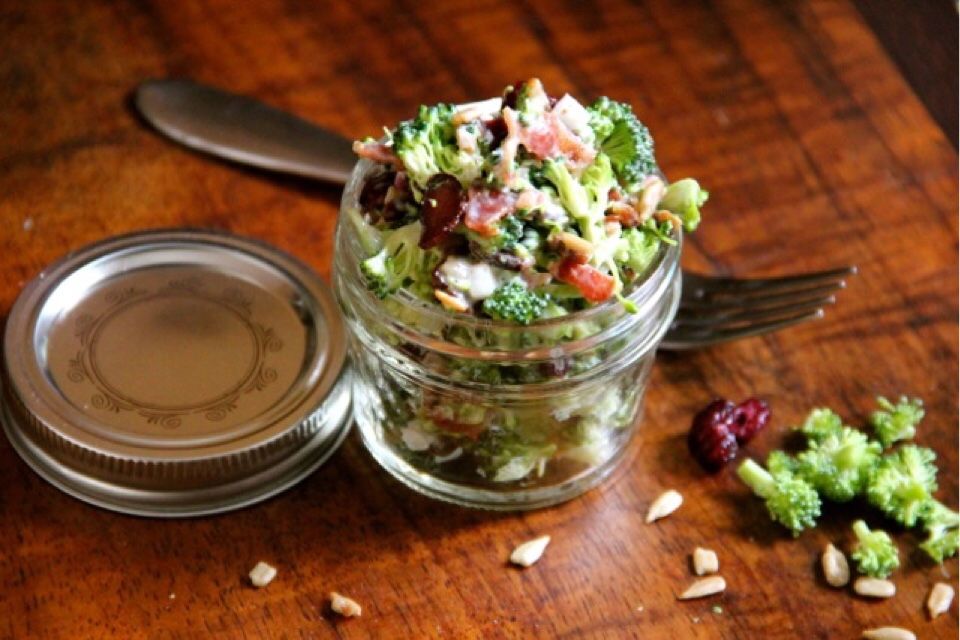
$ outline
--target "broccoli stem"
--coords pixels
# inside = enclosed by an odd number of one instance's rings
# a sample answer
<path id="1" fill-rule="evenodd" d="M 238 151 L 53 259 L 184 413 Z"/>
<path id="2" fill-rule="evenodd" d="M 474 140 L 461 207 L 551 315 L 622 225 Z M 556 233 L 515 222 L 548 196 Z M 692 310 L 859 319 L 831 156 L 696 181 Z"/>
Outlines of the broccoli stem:
<path id="1" fill-rule="evenodd" d="M 758 496 L 765 497 L 771 494 L 775 487 L 773 478 L 769 472 L 757 463 L 751 459 L 747 459 L 737 468 L 737 473 L 741 480 L 747 484 Z"/>
<path id="2" fill-rule="evenodd" d="M 871 535 L 871 531 L 864 520 L 856 520 L 853 525 L 852 528 L 859 541 L 865 544 Z"/>

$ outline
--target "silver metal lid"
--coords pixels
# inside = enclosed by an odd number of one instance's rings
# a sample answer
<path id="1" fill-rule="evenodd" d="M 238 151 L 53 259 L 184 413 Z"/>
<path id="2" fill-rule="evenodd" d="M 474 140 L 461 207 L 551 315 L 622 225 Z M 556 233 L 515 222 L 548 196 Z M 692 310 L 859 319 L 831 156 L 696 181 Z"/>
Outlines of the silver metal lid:
<path id="1" fill-rule="evenodd" d="M 152 231 L 115 238 L 85 248 L 51 266 L 23 289 L 8 318 L 5 335 L 2 421 L 9 439 L 22 458 L 48 481 L 78 498 L 117 511 L 143 515 L 176 517 L 228 511 L 262 500 L 294 484 L 315 469 L 337 448 L 349 429 L 351 412 L 348 375 L 345 371 L 346 337 L 339 310 L 327 286 L 305 265 L 261 243 L 221 233 L 202 231 Z"/>

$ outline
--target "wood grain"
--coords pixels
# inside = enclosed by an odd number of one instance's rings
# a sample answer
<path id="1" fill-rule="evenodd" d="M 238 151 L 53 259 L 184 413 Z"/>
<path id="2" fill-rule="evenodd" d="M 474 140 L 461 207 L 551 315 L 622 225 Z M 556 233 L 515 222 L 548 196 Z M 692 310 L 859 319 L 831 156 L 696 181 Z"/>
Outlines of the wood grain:
<path id="1" fill-rule="evenodd" d="M 940 570 L 913 553 L 915 534 L 896 533 L 905 559 L 894 600 L 874 604 L 826 587 L 817 570 L 819 552 L 828 540 L 849 549 L 849 521 L 866 509 L 829 507 L 820 527 L 795 541 L 775 526 L 730 472 L 707 478 L 688 458 L 683 439 L 692 414 L 714 396 L 767 398 L 774 407 L 774 424 L 747 448 L 755 458 L 784 443 L 788 429 L 814 405 L 830 405 L 852 420 L 864 417 L 876 393 L 910 393 L 926 398 L 929 416 L 919 439 L 940 453 L 942 500 L 958 503 L 957 155 L 851 4 L 845 1 L 513 2 L 452 0 L 441 4 L 360 0 L 345 3 L 37 0 L 0 6 L 0 314 L 6 314 L 23 284 L 63 253 L 105 236 L 150 227 L 193 226 L 227 229 L 271 242 L 329 275 L 339 189 L 244 169 L 191 153 L 151 133 L 128 108 L 129 92 L 145 77 L 186 76 L 252 95 L 355 137 L 410 115 L 419 103 L 488 97 L 514 79 L 538 75 L 551 90 L 590 98 L 603 93 L 633 103 L 656 137 L 660 162 L 670 176 L 696 175 L 713 193 L 704 223 L 687 247 L 685 266 L 715 272 L 762 275 L 856 263 L 862 271 L 824 321 L 761 338 L 690 354 L 664 354 L 656 365 L 644 421 L 626 462 L 605 486 L 567 504 L 531 514 L 498 515 L 455 508 L 421 498 L 385 477 L 354 437 L 310 479 L 267 503 L 220 517 L 168 522 L 120 516 L 81 504 L 42 482 L 0 441 L 0 638 L 431 638 L 853 638 L 865 627 L 894 624 L 912 628 L 922 638 L 956 638 L 957 608 L 931 623 L 921 609 L 931 583 L 957 580 L 956 558 Z M 674 598 L 692 578 L 688 555 L 696 545 L 716 548 L 729 590 L 719 597 L 679 604 Z M 544 532 L 554 537 L 541 563 L 523 572 L 505 565 L 514 544 Z M 685 495 L 685 506 L 661 523 L 643 525 L 645 508 L 662 490 L 673 487 Z M 325 603 L 334 588 L 364 605 L 361 619 L 338 621 Z M 279 578 L 265 590 L 250 589 L 243 576 L 260 559 L 279 567 Z"/>

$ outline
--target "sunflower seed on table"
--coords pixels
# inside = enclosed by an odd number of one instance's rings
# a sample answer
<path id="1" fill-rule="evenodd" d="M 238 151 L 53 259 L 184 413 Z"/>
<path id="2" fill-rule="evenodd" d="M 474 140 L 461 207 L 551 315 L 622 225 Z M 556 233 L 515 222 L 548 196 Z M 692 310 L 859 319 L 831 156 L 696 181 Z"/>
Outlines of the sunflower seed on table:
<path id="1" fill-rule="evenodd" d="M 713 575 L 706 578 L 699 579 L 695 581 L 682 593 L 677 598 L 683 600 L 700 598 L 716 594 L 724 591 L 726 587 L 726 583 L 723 577 L 718 575 Z"/>
<path id="2" fill-rule="evenodd" d="M 945 583 L 941 582 L 935 584 L 931 590 L 926 603 L 927 608 L 931 619 L 935 618 L 941 614 L 948 611 L 953 600 L 955 593 L 953 587 Z"/>
<path id="3" fill-rule="evenodd" d="M 249 573 L 249 578 L 251 583 L 254 587 L 261 588 L 266 586 L 277 576 L 277 569 L 266 563 L 260 560 Z"/>
<path id="4" fill-rule="evenodd" d="M 695 573 L 700 576 L 707 574 L 717 573 L 719 569 L 719 563 L 717 554 L 713 550 L 696 547 L 693 553 L 693 564 Z"/>
<path id="5" fill-rule="evenodd" d="M 330 592 L 329 597 L 332 610 L 340 615 L 347 617 L 359 617 L 362 613 L 362 608 L 357 602 L 336 592 Z"/>
<path id="6" fill-rule="evenodd" d="M 646 516 L 646 523 L 648 524 L 671 514 L 681 506 L 683 501 L 682 495 L 678 492 L 671 489 L 661 494 L 651 505 Z"/>
<path id="7" fill-rule="evenodd" d="M 881 627 L 864 630 L 861 637 L 867 640 L 916 640 L 916 636 L 912 631 L 898 627 Z"/>
<path id="8" fill-rule="evenodd" d="M 545 535 L 540 537 L 530 540 L 519 545 L 514 549 L 510 556 L 510 562 L 516 565 L 524 567 L 528 567 L 534 564 L 540 559 L 551 539 L 550 535 Z"/>
<path id="9" fill-rule="evenodd" d="M 870 577 L 859 577 L 854 584 L 854 591 L 860 595 L 867 597 L 878 598 L 889 598 L 896 594 L 896 587 L 894 583 L 888 580 L 881 579 Z"/>
<path id="10" fill-rule="evenodd" d="M 850 573 L 848 562 L 844 554 L 830 542 L 825 548 L 821 559 L 821 563 L 824 575 L 827 582 L 830 586 L 837 587 L 842 587 L 849 583 Z"/>

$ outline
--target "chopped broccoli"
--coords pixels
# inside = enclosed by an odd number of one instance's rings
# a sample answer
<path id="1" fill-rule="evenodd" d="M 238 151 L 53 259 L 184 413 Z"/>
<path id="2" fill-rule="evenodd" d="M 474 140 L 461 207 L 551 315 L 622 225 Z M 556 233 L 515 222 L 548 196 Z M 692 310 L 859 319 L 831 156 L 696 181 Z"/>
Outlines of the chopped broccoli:
<path id="1" fill-rule="evenodd" d="M 562 206 L 581 226 L 582 236 L 590 243 L 595 244 L 602 238 L 602 214 L 594 216 L 591 211 L 589 194 L 582 184 L 574 177 L 570 173 L 564 163 L 554 160 L 546 160 L 543 164 L 543 175 L 556 189 Z"/>
<path id="2" fill-rule="evenodd" d="M 425 251 L 418 246 L 423 227 L 418 221 L 384 233 L 383 248 L 376 254 L 360 263 L 360 268 L 369 289 L 378 297 L 382 299 L 401 288 L 415 283 L 426 274 L 431 274 L 438 260 L 438 254 L 435 250 Z"/>
<path id="3" fill-rule="evenodd" d="M 922 399 L 910 399 L 902 395 L 896 405 L 883 397 L 877 397 L 878 409 L 871 414 L 870 422 L 878 437 L 885 447 L 890 447 L 894 442 L 913 438 L 916 433 L 916 427 L 921 421 L 925 414 Z"/>
<path id="4" fill-rule="evenodd" d="M 933 501 L 923 519 L 924 528 L 928 535 L 927 539 L 919 545 L 934 561 L 942 563 L 944 559 L 957 555 L 958 547 L 958 527 L 960 527 L 960 514 L 947 507 L 938 501 Z"/>
<path id="5" fill-rule="evenodd" d="M 880 444 L 869 440 L 865 434 L 849 427 L 844 427 L 840 430 L 830 434 L 816 442 L 811 442 L 808 449 L 798 455 L 798 473 L 815 487 L 825 497 L 838 502 L 848 501 L 863 492 L 882 451 Z"/>
<path id="6" fill-rule="evenodd" d="M 479 177 L 483 162 L 482 154 L 462 151 L 456 143 L 456 132 L 451 119 L 456 110 L 453 105 L 441 103 L 432 107 L 421 106 L 416 118 L 401 122 L 391 134 L 396 155 L 400 158 L 412 183 L 422 192 L 430 178 L 439 173 L 446 173 L 456 176 L 464 185 Z"/>
<path id="7" fill-rule="evenodd" d="M 655 234 L 647 232 L 643 228 L 633 227 L 622 231 L 614 256 L 618 262 L 630 271 L 625 280 L 629 281 L 644 273 L 656 256 L 660 247 L 660 240 Z"/>
<path id="8" fill-rule="evenodd" d="M 526 325 L 539 318 L 544 312 L 550 300 L 549 295 L 539 294 L 531 291 L 519 280 L 515 279 L 497 288 L 492 295 L 483 301 L 482 310 L 491 318 L 510 321 Z"/>
<path id="9" fill-rule="evenodd" d="M 684 229 L 688 232 L 695 231 L 701 219 L 700 209 L 710 196 L 708 192 L 700 188 L 699 183 L 690 177 L 670 184 L 660 202 L 659 206 L 679 216 L 683 223 Z"/>
<path id="10" fill-rule="evenodd" d="M 774 475 L 781 473 L 795 474 L 799 465 L 796 459 L 783 451 L 775 450 L 768 455 L 767 462 L 767 467 L 770 473 Z"/>
<path id="11" fill-rule="evenodd" d="M 515 216 L 506 216 L 498 223 L 496 233 L 491 236 L 485 236 L 470 230 L 466 230 L 466 235 L 470 242 L 471 251 L 486 256 L 514 248 L 524 237 L 524 222 Z"/>
<path id="12" fill-rule="evenodd" d="M 890 517 L 908 527 L 914 526 L 930 507 L 933 501 L 931 494 L 937 487 L 936 477 L 937 469 L 934 463 L 936 456 L 931 449 L 911 445 L 907 445 L 881 459 L 869 481 L 867 489 L 868 500 Z"/>
<path id="13" fill-rule="evenodd" d="M 853 530 L 859 542 L 850 556 L 856 561 L 860 573 L 878 578 L 886 578 L 895 569 L 900 566 L 898 549 L 887 533 L 879 529 L 871 531 L 863 520 L 856 520 L 853 525 Z"/>
<path id="14" fill-rule="evenodd" d="M 587 108 L 590 118 L 590 125 L 602 151 L 609 156 L 614 170 L 621 183 L 626 186 L 635 185 L 644 177 L 657 171 L 653 140 L 647 128 L 637 119 L 629 105 L 602 97 Z"/>
<path id="15" fill-rule="evenodd" d="M 830 435 L 837 435 L 842 429 L 843 425 L 840 417 L 829 408 L 816 408 L 811 411 L 800 428 L 800 430 L 807 438 L 809 442 L 818 442 Z"/>
<path id="16" fill-rule="evenodd" d="M 759 496 L 765 499 L 771 518 L 791 530 L 796 538 L 804 528 L 815 526 L 816 518 L 820 515 L 821 503 L 817 492 L 809 483 L 795 475 L 782 471 L 772 474 L 751 459 L 746 459 L 737 470 L 738 476 Z"/>

